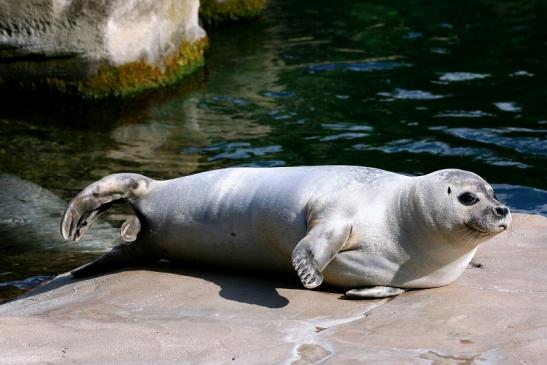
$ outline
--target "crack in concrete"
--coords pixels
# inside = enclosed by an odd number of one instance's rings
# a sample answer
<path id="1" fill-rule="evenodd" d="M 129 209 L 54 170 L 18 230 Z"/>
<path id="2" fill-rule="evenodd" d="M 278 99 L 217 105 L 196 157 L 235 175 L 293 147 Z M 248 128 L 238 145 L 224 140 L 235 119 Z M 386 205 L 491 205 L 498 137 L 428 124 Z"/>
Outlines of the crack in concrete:
<path id="1" fill-rule="evenodd" d="M 299 328 L 290 330 L 285 339 L 286 341 L 294 344 L 292 351 L 292 356 L 284 364 L 291 365 L 317 364 L 336 354 L 330 342 L 325 338 L 325 334 L 327 334 L 340 326 L 359 321 L 369 316 L 372 311 L 396 299 L 398 297 L 392 297 L 379 300 L 372 304 L 363 312 L 350 316 L 335 318 L 319 318 L 308 320 L 297 321 L 302 325 Z M 325 356 L 318 357 L 319 352 Z"/>
<path id="2" fill-rule="evenodd" d="M 490 290 L 500 292 L 507 292 L 521 294 L 547 294 L 547 291 L 546 291 L 524 290 L 504 288 L 496 286 L 487 287 L 475 286 L 467 286 L 466 284 L 465 288 L 477 289 L 482 290 Z"/>
<path id="3" fill-rule="evenodd" d="M 459 365 L 470 365 L 474 363 L 475 359 L 480 359 L 481 354 L 473 355 L 469 357 L 450 355 L 446 355 L 438 353 L 430 349 L 428 352 L 419 356 L 421 358 L 427 360 L 431 360 L 433 365 L 438 364 L 443 364 L 448 361 L 452 363 L 452 362 Z"/>

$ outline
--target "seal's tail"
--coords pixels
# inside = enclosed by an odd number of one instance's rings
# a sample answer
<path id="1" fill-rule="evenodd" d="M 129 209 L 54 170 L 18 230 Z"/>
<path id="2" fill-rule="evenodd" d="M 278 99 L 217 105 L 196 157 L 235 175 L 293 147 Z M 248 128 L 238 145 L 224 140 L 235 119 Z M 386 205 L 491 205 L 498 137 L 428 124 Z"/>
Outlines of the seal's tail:
<path id="1" fill-rule="evenodd" d="M 67 240 L 71 239 L 75 241 L 79 240 L 97 219 L 99 215 L 108 209 L 112 204 L 137 199 L 143 195 L 148 191 L 150 183 L 155 181 L 142 175 L 130 173 L 120 173 L 107 176 L 98 181 L 91 184 L 82 191 L 70 202 L 63 215 L 60 228 L 63 238 Z M 122 227 L 122 236 L 131 238 L 136 236 L 136 232 L 131 228 L 140 229 L 140 225 L 137 218 L 132 216 Z"/>

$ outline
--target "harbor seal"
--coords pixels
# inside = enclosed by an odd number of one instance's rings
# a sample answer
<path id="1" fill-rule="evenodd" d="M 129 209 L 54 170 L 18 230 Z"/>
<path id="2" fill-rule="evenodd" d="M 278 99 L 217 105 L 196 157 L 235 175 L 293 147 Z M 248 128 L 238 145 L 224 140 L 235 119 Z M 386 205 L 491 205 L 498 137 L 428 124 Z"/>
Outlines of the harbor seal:
<path id="1" fill-rule="evenodd" d="M 121 234 L 125 242 L 91 263 L 73 271 L 74 276 L 86 276 L 146 259 L 156 260 L 162 258 L 172 261 L 285 272 L 295 271 L 306 288 L 315 288 L 324 283 L 347 289 L 346 295 L 355 298 L 378 298 L 398 295 L 408 289 L 439 287 L 449 284 L 458 278 L 470 261 L 480 243 L 507 229 L 512 221 L 509 209 L 497 201 L 492 187 L 475 173 L 454 169 L 441 170 L 426 175 L 413 177 L 373 168 L 353 166 L 314 166 L 310 167 L 232 168 L 215 170 L 164 181 L 158 181 L 134 173 L 122 173 L 107 176 L 87 187 L 70 202 L 62 218 L 61 233 L 65 239 L 79 240 L 99 215 L 115 202 L 127 202 L 136 213 L 122 225 Z"/>

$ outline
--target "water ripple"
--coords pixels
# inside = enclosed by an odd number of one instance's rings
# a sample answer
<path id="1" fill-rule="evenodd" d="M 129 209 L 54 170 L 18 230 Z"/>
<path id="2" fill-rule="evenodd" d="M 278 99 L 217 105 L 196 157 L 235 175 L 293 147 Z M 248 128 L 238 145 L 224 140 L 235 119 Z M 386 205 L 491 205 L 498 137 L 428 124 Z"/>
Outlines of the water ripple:
<path id="1" fill-rule="evenodd" d="M 466 72 L 449 72 L 442 74 L 439 78 L 439 80 L 446 82 L 458 82 L 474 80 L 487 78 L 491 76 L 490 74 L 485 74 Z"/>
<path id="2" fill-rule="evenodd" d="M 251 102 L 250 101 L 239 97 L 235 97 L 224 95 L 214 95 L 209 99 L 212 101 L 219 103 L 224 103 L 236 105 L 241 106 L 246 106 L 251 104 Z"/>
<path id="3" fill-rule="evenodd" d="M 419 140 L 403 139 L 388 142 L 382 146 L 375 146 L 362 143 L 353 145 L 352 148 L 358 150 L 375 151 L 379 151 L 390 154 L 395 153 L 411 153 L 415 154 L 424 153 L 441 156 L 453 157 L 464 156 L 468 156 L 480 161 L 486 162 L 491 165 L 502 166 L 511 166 L 519 168 L 528 168 L 529 166 L 523 163 L 504 159 L 486 148 L 460 147 L 453 147 L 444 142 L 428 139 Z"/>
<path id="4" fill-rule="evenodd" d="M 257 160 L 251 163 L 241 164 L 237 166 L 246 167 L 278 167 L 285 166 L 286 162 L 282 160 Z"/>
<path id="5" fill-rule="evenodd" d="M 443 132 L 462 139 L 509 148 L 522 153 L 547 156 L 547 139 L 539 137 L 513 136 L 504 135 L 515 131 L 513 128 L 501 129 L 483 128 L 479 129 L 465 128 L 448 128 L 443 130 Z"/>
<path id="6" fill-rule="evenodd" d="M 392 70 L 397 68 L 404 67 L 408 67 L 412 66 L 411 64 L 399 62 L 391 61 L 365 61 L 363 62 L 341 63 L 331 63 L 317 64 L 308 66 L 308 73 L 314 74 L 319 72 L 340 71 L 364 72 L 383 71 Z"/>
<path id="7" fill-rule="evenodd" d="M 368 136 L 371 134 L 367 133 L 363 133 L 345 132 L 347 133 L 343 133 L 332 135 L 326 136 L 319 139 L 320 142 L 326 142 L 338 140 L 349 140 L 356 139 Z"/>
<path id="8" fill-rule="evenodd" d="M 416 90 L 409 90 L 397 88 L 392 92 L 380 92 L 376 95 L 382 96 L 388 98 L 387 101 L 396 99 L 401 100 L 432 100 L 444 98 L 451 95 L 440 95 L 434 94 L 428 91 Z"/>
<path id="9" fill-rule="evenodd" d="M 382 146 L 373 146 L 365 144 L 358 144 L 351 146 L 354 148 L 360 150 L 376 150 L 388 153 L 398 153 L 402 152 L 415 153 L 427 153 L 436 155 L 453 156 L 458 156 L 477 155 L 485 152 L 485 149 L 477 149 L 465 147 L 452 147 L 446 143 L 429 139 L 418 140 L 404 139 L 391 141 Z"/>
<path id="10" fill-rule="evenodd" d="M 432 53 L 444 55 L 446 54 L 450 54 L 450 50 L 446 48 L 442 47 L 438 47 L 434 48 L 431 48 L 430 51 Z"/>
<path id="11" fill-rule="evenodd" d="M 23 290 L 30 289 L 41 284 L 46 281 L 53 279 L 53 276 L 38 275 L 38 276 L 29 277 L 21 280 L 12 281 L 4 282 L 0 282 L 0 287 L 6 287 L 11 286 Z"/>
<path id="12" fill-rule="evenodd" d="M 521 112 L 522 110 L 523 109 L 515 104 L 517 103 L 511 102 L 497 102 L 493 104 L 499 109 L 499 110 L 507 112 Z"/>
<path id="13" fill-rule="evenodd" d="M 445 117 L 454 118 L 474 118 L 491 117 L 495 117 L 495 115 L 490 113 L 484 112 L 480 110 L 446 110 L 448 111 L 441 112 L 434 115 L 432 117 L 441 118 Z"/>
<path id="14" fill-rule="evenodd" d="M 423 37 L 423 33 L 415 31 L 411 31 L 407 33 L 407 34 L 402 37 L 403 39 L 412 40 L 417 39 Z"/>
<path id="15" fill-rule="evenodd" d="M 248 142 L 230 142 L 226 143 L 221 143 L 199 148 L 193 147 L 187 148 L 182 151 L 186 153 L 215 152 L 219 152 L 208 158 L 209 161 L 213 161 L 223 159 L 236 160 L 240 160 L 255 157 L 261 157 L 270 154 L 278 153 L 283 151 L 282 146 L 278 145 L 263 146 L 259 147 L 254 147 Z"/>
<path id="16" fill-rule="evenodd" d="M 534 75 L 534 74 L 524 70 L 520 70 L 509 74 L 509 76 L 513 77 L 514 76 L 522 76 L 533 77 Z"/>
<path id="17" fill-rule="evenodd" d="M 261 94 L 266 97 L 277 98 L 286 98 L 294 96 L 296 93 L 292 91 L 265 91 Z"/>
<path id="18" fill-rule="evenodd" d="M 368 125 L 354 124 L 348 123 L 325 123 L 321 125 L 324 129 L 326 129 L 340 131 L 344 130 L 345 131 L 369 131 L 367 132 L 373 131 L 373 127 L 372 127 Z"/>

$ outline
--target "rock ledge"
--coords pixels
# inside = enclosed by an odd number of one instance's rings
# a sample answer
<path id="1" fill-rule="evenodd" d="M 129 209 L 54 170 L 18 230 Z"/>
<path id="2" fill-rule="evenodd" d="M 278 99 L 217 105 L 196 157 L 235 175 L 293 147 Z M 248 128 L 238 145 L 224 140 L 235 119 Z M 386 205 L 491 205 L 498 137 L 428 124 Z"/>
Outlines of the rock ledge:
<path id="1" fill-rule="evenodd" d="M 547 355 L 547 219 L 541 216 L 515 215 L 513 229 L 484 244 L 479 250 L 474 263 L 455 284 L 441 288 L 408 292 L 392 300 L 358 301 L 344 300 L 340 293 L 303 290 L 292 280 L 283 281 L 217 272 L 176 269 L 166 264 L 139 270 L 119 272 L 81 281 L 63 275 L 24 298 L 0 306 L 0 350 L 3 364 L 72 363 L 99 364 L 115 362 L 119 364 L 164 364 L 181 363 L 204 364 L 343 364 L 366 363 L 400 364 L 542 363 Z"/>

